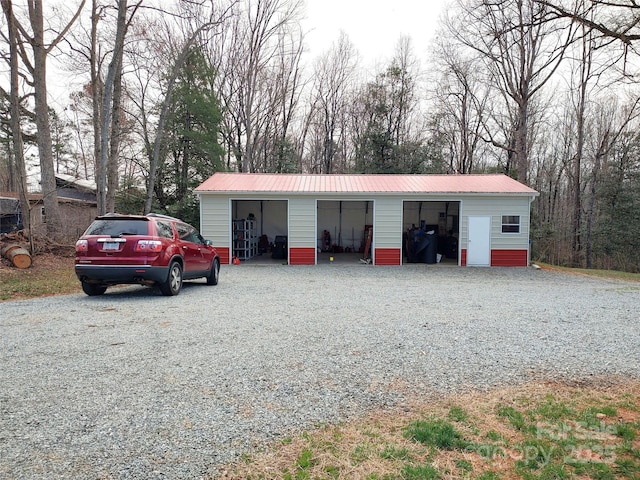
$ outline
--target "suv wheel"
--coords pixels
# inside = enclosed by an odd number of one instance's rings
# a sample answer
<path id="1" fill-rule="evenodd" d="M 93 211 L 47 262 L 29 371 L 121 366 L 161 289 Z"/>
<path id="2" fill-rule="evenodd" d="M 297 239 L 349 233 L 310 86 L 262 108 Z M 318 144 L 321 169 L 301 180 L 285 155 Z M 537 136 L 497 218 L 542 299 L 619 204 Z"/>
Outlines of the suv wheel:
<path id="1" fill-rule="evenodd" d="M 219 280 L 219 276 L 220 264 L 218 259 L 217 258 L 213 260 L 211 270 L 209 274 L 206 278 L 207 282 L 207 285 L 217 285 Z"/>
<path id="2" fill-rule="evenodd" d="M 165 282 L 160 285 L 160 289 L 163 295 L 167 296 L 171 296 L 178 295 L 181 289 L 183 280 L 182 275 L 182 269 L 181 265 L 177 262 L 172 262 L 169 269 L 169 273 L 167 278 Z"/>
<path id="3" fill-rule="evenodd" d="M 94 284 L 83 281 L 81 283 L 83 292 L 89 296 L 94 296 L 101 295 L 105 293 L 107 289 L 107 285 Z"/>

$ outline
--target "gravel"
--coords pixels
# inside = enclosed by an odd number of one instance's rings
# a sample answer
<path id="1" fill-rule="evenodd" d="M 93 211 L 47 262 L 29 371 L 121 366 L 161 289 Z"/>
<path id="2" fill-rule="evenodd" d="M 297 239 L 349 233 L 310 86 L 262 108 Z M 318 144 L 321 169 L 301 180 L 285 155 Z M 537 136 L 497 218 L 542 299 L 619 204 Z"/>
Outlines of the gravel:
<path id="1" fill-rule="evenodd" d="M 48 479 L 145 478 L 198 478 L 215 474 L 218 467 L 269 441 L 324 422 L 337 422 L 364 415 L 369 409 L 402 405 L 408 398 L 522 383 L 542 379 L 585 380 L 605 375 L 640 378 L 640 284 L 567 275 L 529 268 L 480 269 L 427 265 L 388 267 L 337 264 L 307 267 L 245 265 L 223 268 L 219 286 L 206 286 L 203 281 L 186 283 L 179 297 L 163 297 L 156 289 L 134 286 L 111 289 L 103 297 L 88 297 L 82 294 L 0 303 L 0 478 Z"/>

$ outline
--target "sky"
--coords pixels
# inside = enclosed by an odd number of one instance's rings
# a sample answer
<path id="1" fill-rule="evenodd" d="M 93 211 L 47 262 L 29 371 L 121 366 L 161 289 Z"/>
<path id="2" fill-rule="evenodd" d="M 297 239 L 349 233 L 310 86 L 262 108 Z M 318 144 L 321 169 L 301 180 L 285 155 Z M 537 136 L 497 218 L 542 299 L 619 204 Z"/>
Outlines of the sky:
<path id="1" fill-rule="evenodd" d="M 303 30 L 306 34 L 305 41 L 309 50 L 306 61 L 316 58 L 331 47 L 332 43 L 337 41 L 341 30 L 345 32 L 360 54 L 362 67 L 366 70 L 376 71 L 378 66 L 384 66 L 392 58 L 399 39 L 403 35 L 411 37 L 415 56 L 424 66 L 429 44 L 437 29 L 440 17 L 448 0 L 306 0 L 306 16 L 302 21 Z M 64 88 L 59 94 L 52 93 L 50 100 L 55 105 L 65 105 L 68 101 L 68 92 Z"/>
<path id="2" fill-rule="evenodd" d="M 418 58 L 424 58 L 430 41 L 436 31 L 440 14 L 444 11 L 446 0 L 306 0 L 307 8 L 307 17 L 303 22 L 307 35 L 307 41 L 312 57 L 319 55 L 330 47 L 338 38 L 341 30 L 345 32 L 360 54 L 365 66 L 374 66 L 378 63 L 391 59 L 400 36 L 404 35 L 412 37 L 414 52 Z"/>

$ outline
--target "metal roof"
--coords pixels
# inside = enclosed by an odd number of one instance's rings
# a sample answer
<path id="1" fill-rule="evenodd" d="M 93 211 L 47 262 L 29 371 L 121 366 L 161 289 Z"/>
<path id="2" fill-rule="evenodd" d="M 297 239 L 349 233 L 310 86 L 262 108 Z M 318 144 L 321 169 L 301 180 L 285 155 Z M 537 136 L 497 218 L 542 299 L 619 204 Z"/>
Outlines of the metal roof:
<path id="1" fill-rule="evenodd" d="M 96 193 L 97 189 L 96 183 L 90 180 L 84 179 L 80 179 L 70 175 L 58 173 L 56 173 L 55 176 L 58 186 L 69 186 L 75 188 L 93 193 Z"/>
<path id="2" fill-rule="evenodd" d="M 535 190 L 503 174 L 435 175 L 364 174 L 337 175 L 241 173 L 231 173 L 217 172 L 195 189 L 195 193 L 294 193 L 301 194 L 310 193 L 327 194 L 368 193 L 391 194 L 443 193 L 454 194 L 483 194 L 538 195 Z"/>

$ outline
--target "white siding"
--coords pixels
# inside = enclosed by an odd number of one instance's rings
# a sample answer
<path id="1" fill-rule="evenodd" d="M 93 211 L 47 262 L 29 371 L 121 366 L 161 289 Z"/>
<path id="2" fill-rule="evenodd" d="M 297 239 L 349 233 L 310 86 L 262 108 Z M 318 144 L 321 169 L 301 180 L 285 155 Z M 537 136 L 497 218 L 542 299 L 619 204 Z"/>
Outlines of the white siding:
<path id="1" fill-rule="evenodd" d="M 403 200 L 399 197 L 383 197 L 374 200 L 374 238 L 373 243 L 376 248 L 402 248 L 403 214 Z"/>
<path id="2" fill-rule="evenodd" d="M 230 247 L 230 226 L 231 222 L 230 215 L 230 202 L 229 197 L 225 196 L 203 195 L 200 198 L 200 229 L 204 238 L 212 241 L 213 245 L 217 247 Z"/>
<path id="3" fill-rule="evenodd" d="M 461 249 L 467 248 L 468 236 L 468 216 L 491 216 L 491 249 L 529 249 L 530 201 L 528 197 L 481 197 L 464 197 L 461 205 L 460 240 Z M 520 233 L 502 233 L 502 215 L 520 215 Z"/>
<path id="4" fill-rule="evenodd" d="M 288 243 L 289 247 L 311 247 L 316 248 L 317 244 L 316 235 L 316 201 L 314 197 L 292 197 L 289 201 L 289 230 Z"/>
<path id="5" fill-rule="evenodd" d="M 204 237 L 212 241 L 216 247 L 231 247 L 231 218 L 233 201 L 242 201 L 237 206 L 243 215 L 253 213 L 259 215 L 260 199 L 269 205 L 269 223 L 265 217 L 265 234 L 287 234 L 289 247 L 316 248 L 321 230 L 328 228 L 333 237 L 339 221 L 339 202 L 344 201 L 343 206 L 342 245 L 358 248 L 362 227 L 372 222 L 375 228 L 372 248 L 389 249 L 402 249 L 402 234 L 409 224 L 419 217 L 435 224 L 445 206 L 445 202 L 459 202 L 448 211 L 454 216 L 459 214 L 459 247 L 466 250 L 468 241 L 468 216 L 491 216 L 491 248 L 495 250 L 528 250 L 530 229 L 530 196 L 455 195 L 431 197 L 427 195 L 354 195 L 345 194 L 340 197 L 325 197 L 315 194 L 286 196 L 281 193 L 277 195 L 247 193 L 237 197 L 213 194 L 200 194 L 201 222 L 200 229 Z M 503 215 L 520 216 L 520 232 L 516 234 L 501 232 Z M 416 210 L 418 204 L 404 206 L 404 202 L 425 202 L 420 216 Z M 367 201 L 372 206 L 365 215 Z"/>

